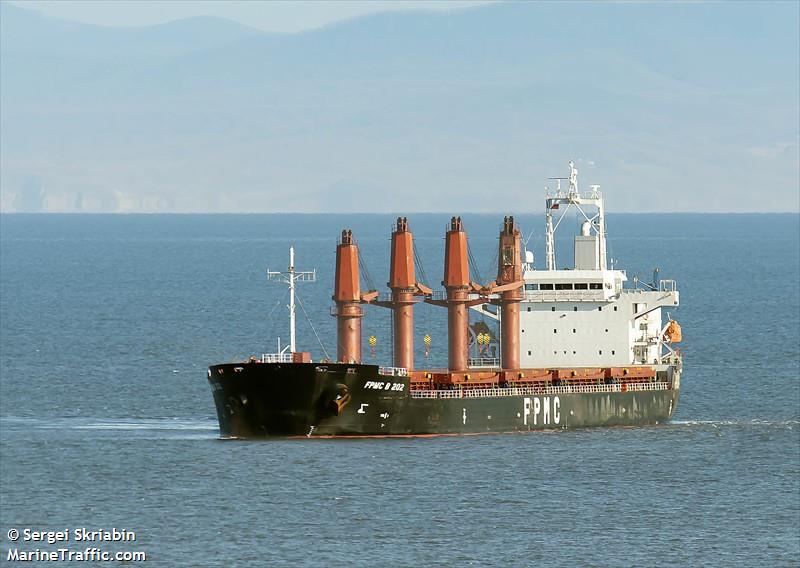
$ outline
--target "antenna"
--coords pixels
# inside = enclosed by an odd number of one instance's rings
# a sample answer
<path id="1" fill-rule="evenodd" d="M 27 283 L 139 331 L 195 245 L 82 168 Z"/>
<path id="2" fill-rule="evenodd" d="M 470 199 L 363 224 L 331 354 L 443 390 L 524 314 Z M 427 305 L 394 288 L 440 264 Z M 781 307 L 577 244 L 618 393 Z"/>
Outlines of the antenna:
<path id="1" fill-rule="evenodd" d="M 267 280 L 278 280 L 288 284 L 290 293 L 289 303 L 290 339 L 290 343 L 288 347 L 291 353 L 295 352 L 296 348 L 295 342 L 296 336 L 295 313 L 295 281 L 301 281 L 316 282 L 316 271 L 304 272 L 295 271 L 294 260 L 294 247 L 290 247 L 289 252 L 289 266 L 286 272 L 275 271 L 267 270 Z"/>
<path id="2" fill-rule="evenodd" d="M 569 179 L 570 185 L 569 189 L 570 193 L 578 194 L 577 178 L 578 170 L 574 167 L 574 163 L 571 159 L 569 162 L 570 174 Z"/>

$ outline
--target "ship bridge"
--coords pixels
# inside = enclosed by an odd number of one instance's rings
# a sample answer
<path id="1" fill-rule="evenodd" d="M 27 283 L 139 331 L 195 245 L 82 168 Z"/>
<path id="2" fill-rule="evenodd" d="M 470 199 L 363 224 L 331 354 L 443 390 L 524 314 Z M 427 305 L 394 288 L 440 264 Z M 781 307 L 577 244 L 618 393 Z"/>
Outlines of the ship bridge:
<path id="1" fill-rule="evenodd" d="M 679 306 L 679 294 L 674 280 L 662 280 L 644 285 L 634 279 L 634 288 L 626 288 L 628 278 L 625 271 L 608 268 L 603 196 L 597 185 L 590 186 L 590 191 L 582 193 L 578 187 L 577 170 L 570 161 L 568 178 L 550 178 L 558 182 L 555 193 L 546 197 L 546 256 L 544 269 L 536 269 L 532 251 L 525 251 L 519 333 L 520 367 L 545 368 L 603 367 L 637 364 L 658 364 L 674 354 L 667 331 L 671 320 L 665 309 Z M 574 267 L 565 269 L 556 269 L 555 235 L 570 210 L 575 210 L 581 223 L 579 233 L 573 237 Z M 485 305 L 479 305 L 472 308 L 487 317 L 500 321 L 502 315 Z M 561 181 L 569 181 L 569 187 L 565 192 L 561 188 Z M 504 362 L 498 360 L 497 365 L 506 368 Z"/>
<path id="2" fill-rule="evenodd" d="M 627 278 L 623 271 L 615 270 L 548 270 L 538 271 L 531 269 L 524 272 L 524 298 L 528 301 L 608 301 L 619 295 Z"/>

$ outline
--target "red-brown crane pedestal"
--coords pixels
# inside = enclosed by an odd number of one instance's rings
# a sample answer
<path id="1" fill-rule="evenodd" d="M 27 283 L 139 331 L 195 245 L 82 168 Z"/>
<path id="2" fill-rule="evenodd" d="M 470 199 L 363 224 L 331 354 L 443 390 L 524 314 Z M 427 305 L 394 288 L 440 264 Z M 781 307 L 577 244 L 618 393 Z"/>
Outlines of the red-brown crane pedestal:
<path id="1" fill-rule="evenodd" d="M 412 234 L 409 229 L 407 218 L 398 216 L 395 229 L 392 234 L 392 239 L 389 282 L 387 283 L 392 292 L 390 301 L 374 301 L 375 305 L 389 308 L 393 310 L 393 332 L 394 340 L 393 351 L 394 355 L 393 362 L 394 366 L 412 370 L 414 363 L 414 344 L 413 340 L 414 326 L 413 304 L 417 302 L 416 296 L 424 295 L 428 296 L 432 294 L 432 290 L 423 284 L 416 281 L 413 238 Z"/>
<path id="2" fill-rule="evenodd" d="M 358 255 L 358 249 L 350 230 L 342 230 L 341 242 L 337 245 L 336 254 L 335 289 L 333 299 L 336 304 L 333 313 L 337 319 L 337 360 L 341 362 L 354 363 L 361 363 L 361 320 L 363 316 L 363 309 L 361 304 L 372 300 L 377 296 L 377 292 L 372 291 L 365 295 L 361 295 Z"/>
<path id="3" fill-rule="evenodd" d="M 468 367 L 469 332 L 468 328 L 469 320 L 467 303 L 470 286 L 470 278 L 468 264 L 467 236 L 462 224 L 460 217 L 452 217 L 450 230 L 446 232 L 444 285 L 447 293 L 448 325 L 448 352 L 449 370 L 454 371 L 466 371 Z"/>
<path id="4" fill-rule="evenodd" d="M 520 231 L 516 228 L 513 217 L 504 217 L 504 225 L 499 237 L 498 268 L 495 290 L 500 291 L 500 298 L 494 302 L 500 305 L 501 327 L 501 364 L 504 369 L 520 369 L 520 318 L 519 309 L 522 296 L 523 279 L 521 257 L 521 238 Z"/>
<path id="5" fill-rule="evenodd" d="M 470 292 L 477 292 L 481 289 L 470 280 L 468 258 L 467 236 L 460 217 L 451 217 L 450 229 L 446 232 L 444 279 L 442 283 L 446 290 L 446 300 L 425 300 L 431 304 L 448 307 L 448 364 L 450 372 L 463 372 L 468 370 L 469 328 L 469 319 L 468 310 L 470 306 L 487 302 L 485 298 L 469 299 Z"/>
<path id="6" fill-rule="evenodd" d="M 413 351 L 413 338 L 414 326 L 413 305 L 415 301 L 414 297 L 417 292 L 413 248 L 413 236 L 409 230 L 406 218 L 398 218 L 396 228 L 392 235 L 390 274 L 388 285 L 392 292 L 391 301 L 393 313 L 394 357 L 393 363 L 395 367 L 413 369 L 414 356 Z"/>

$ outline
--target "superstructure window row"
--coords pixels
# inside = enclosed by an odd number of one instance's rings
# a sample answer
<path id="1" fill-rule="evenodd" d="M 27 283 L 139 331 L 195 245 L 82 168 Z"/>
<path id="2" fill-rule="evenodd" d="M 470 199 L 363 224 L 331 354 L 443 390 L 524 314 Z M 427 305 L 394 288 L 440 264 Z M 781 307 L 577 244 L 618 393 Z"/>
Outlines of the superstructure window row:
<path id="1" fill-rule="evenodd" d="M 530 291 L 543 290 L 541 291 L 564 290 L 603 290 L 603 283 L 558 283 L 552 284 L 546 283 L 538 284 L 534 283 L 532 284 L 525 284 L 525 290 Z"/>

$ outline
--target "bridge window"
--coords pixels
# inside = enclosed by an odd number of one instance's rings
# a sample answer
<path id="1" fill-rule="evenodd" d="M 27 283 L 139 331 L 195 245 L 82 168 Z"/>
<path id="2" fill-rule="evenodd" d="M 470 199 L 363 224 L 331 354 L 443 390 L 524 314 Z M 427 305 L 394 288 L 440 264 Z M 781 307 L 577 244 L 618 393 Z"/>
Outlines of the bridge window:
<path id="1" fill-rule="evenodd" d="M 553 305 L 553 307 L 551 307 L 551 311 L 554 312 L 556 311 L 556 309 Z"/>
<path id="2" fill-rule="evenodd" d="M 589 289 L 594 290 L 602 290 L 602 283 L 589 283 Z"/>
<path id="3" fill-rule="evenodd" d="M 573 288 L 573 284 L 569 283 L 559 283 L 555 284 L 555 289 L 558 290 L 572 290 Z"/>
<path id="4" fill-rule="evenodd" d="M 525 290 L 538 290 L 539 288 L 538 284 L 534 284 L 536 283 L 532 284 L 525 284 Z"/>
<path id="5" fill-rule="evenodd" d="M 540 290 L 553 290 L 554 288 L 553 284 L 540 284 L 539 287 Z"/>
<path id="6" fill-rule="evenodd" d="M 576 313 L 578 310 L 577 306 L 573 306 L 575 307 L 573 308 Z"/>
<path id="7" fill-rule="evenodd" d="M 577 290 L 587 290 L 588 288 L 588 284 L 586 283 L 575 283 L 574 285 L 574 289 Z"/>

